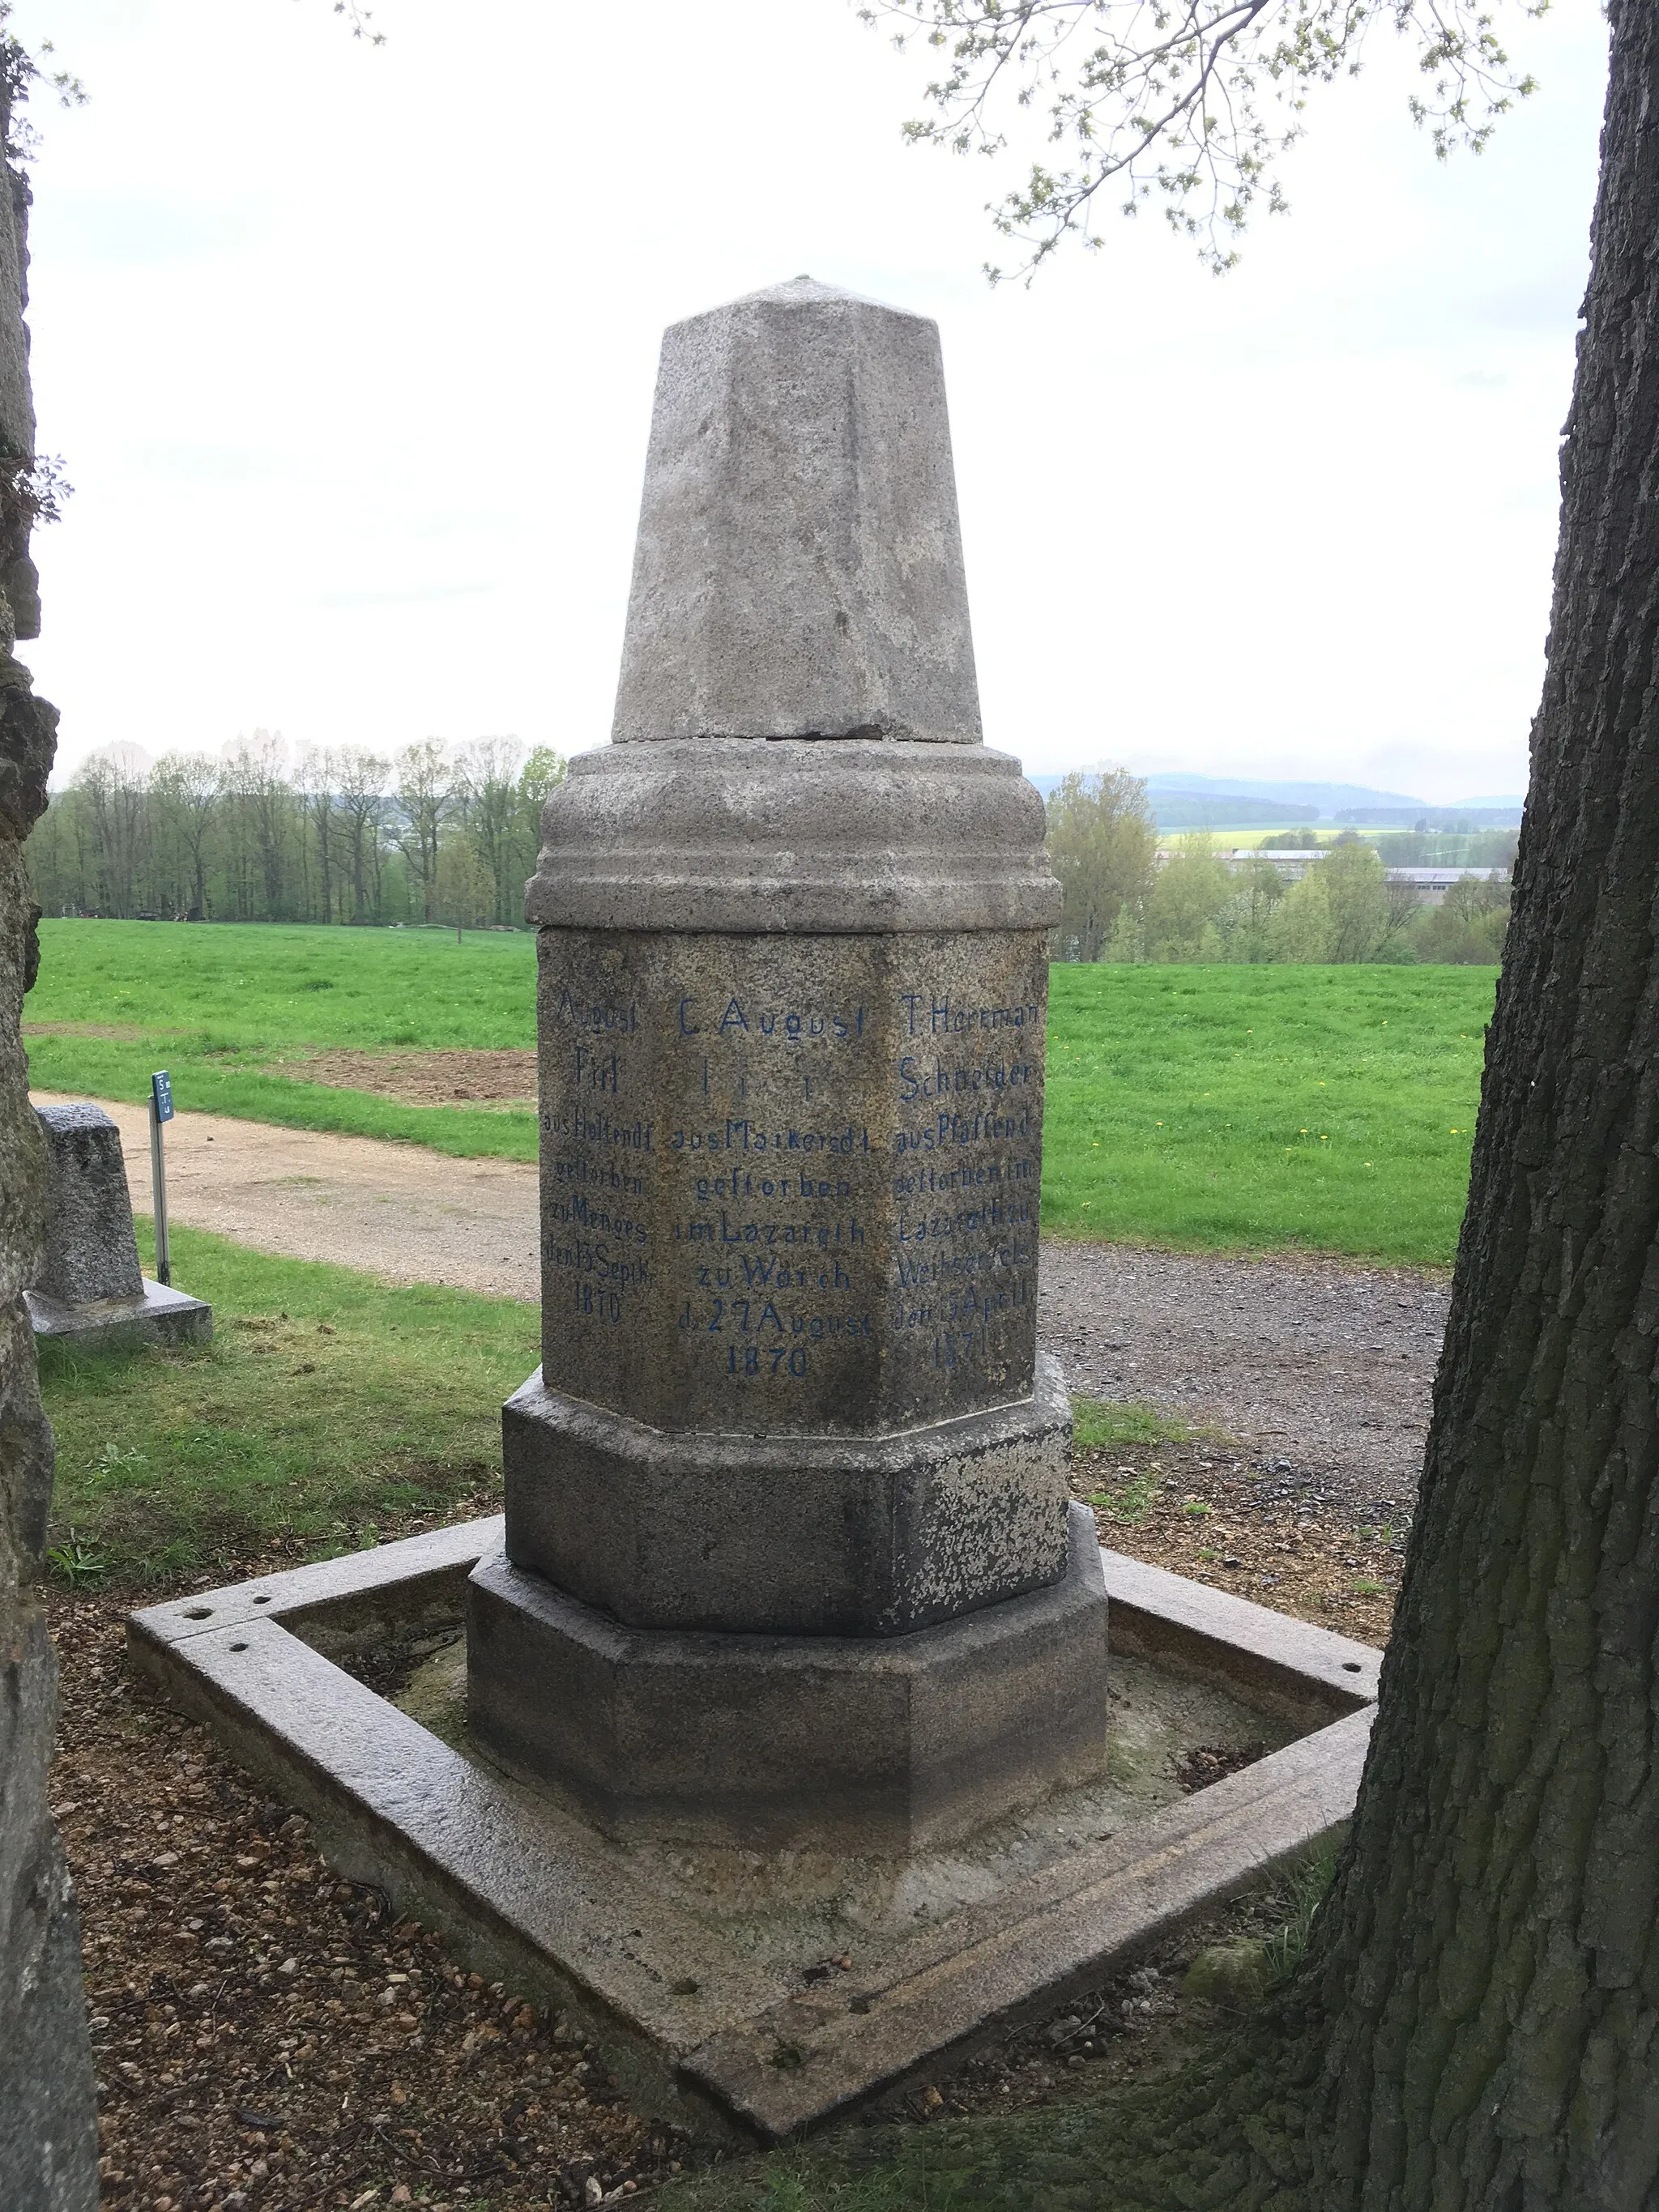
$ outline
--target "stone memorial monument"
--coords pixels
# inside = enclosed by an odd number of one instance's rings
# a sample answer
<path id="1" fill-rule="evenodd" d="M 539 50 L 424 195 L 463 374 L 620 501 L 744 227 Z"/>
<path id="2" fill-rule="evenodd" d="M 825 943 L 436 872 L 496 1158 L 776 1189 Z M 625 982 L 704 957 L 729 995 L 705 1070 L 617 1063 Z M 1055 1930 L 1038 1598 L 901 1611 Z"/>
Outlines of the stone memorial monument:
<path id="1" fill-rule="evenodd" d="M 611 1837 L 891 1856 L 939 1847 L 1103 1767 L 1107 1601 L 1091 1516 L 1066 1504 L 1067 1401 L 1058 1370 L 1035 1346 L 1048 937 L 1059 907 L 1036 793 L 981 736 L 938 336 L 933 322 L 802 278 L 676 325 L 663 343 L 612 744 L 578 757 L 549 807 L 527 912 L 538 927 L 544 1364 L 505 1409 L 506 1540 L 472 1575 L 467 1631 L 471 1725 L 500 1761 L 562 1796 Z"/>
<path id="2" fill-rule="evenodd" d="M 209 1304 L 142 1276 L 119 1129 L 108 1115 L 91 1103 L 75 1102 L 36 1109 L 46 1146 L 48 1187 L 45 1262 L 27 1297 L 35 1335 L 69 1338 L 85 1346 L 148 1341 L 204 1342 L 211 1338 L 212 1317 Z"/>
<path id="3" fill-rule="evenodd" d="M 613 744 L 579 757 L 550 805 L 528 910 L 538 926 L 544 1363 L 504 1410 L 505 1513 L 154 1606 L 129 1624 L 134 1672 L 210 1726 L 308 1818 L 330 1861 L 448 1936 L 475 1971 L 578 2021 L 644 2111 L 724 2139 L 786 2141 L 1100 1981 L 1339 1830 L 1353 1809 L 1380 1654 L 1098 1547 L 1091 1514 L 1066 1502 L 1065 1389 L 1035 1346 L 1047 939 L 1058 904 L 1036 794 L 981 735 L 937 337 L 931 323 L 802 279 L 677 325 L 664 343 Z M 1186 1756 L 1200 1745 L 1237 1753 L 1238 1771 L 1189 1796 Z M 398 1651 L 393 1684 L 364 1681 L 351 1655 Z M 1108 1760 L 1107 1589 L 1117 1716 Z"/>

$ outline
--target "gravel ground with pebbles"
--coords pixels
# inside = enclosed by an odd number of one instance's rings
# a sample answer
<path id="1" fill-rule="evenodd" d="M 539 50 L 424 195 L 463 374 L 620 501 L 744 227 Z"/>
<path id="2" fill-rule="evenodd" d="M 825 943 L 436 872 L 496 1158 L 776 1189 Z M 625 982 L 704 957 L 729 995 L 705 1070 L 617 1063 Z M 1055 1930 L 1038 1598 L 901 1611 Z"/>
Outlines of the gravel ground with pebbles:
<path id="1" fill-rule="evenodd" d="M 1449 1297 L 1449 1278 L 1421 1271 L 1364 1267 L 1322 1255 L 1228 1256 L 1048 1240 L 1042 1250 L 1039 1330 L 1060 1359 L 1074 1395 L 1143 1401 L 1222 1431 L 1268 1471 L 1304 1478 L 1357 1510 L 1382 1498 L 1406 1510 L 1415 1494 Z"/>

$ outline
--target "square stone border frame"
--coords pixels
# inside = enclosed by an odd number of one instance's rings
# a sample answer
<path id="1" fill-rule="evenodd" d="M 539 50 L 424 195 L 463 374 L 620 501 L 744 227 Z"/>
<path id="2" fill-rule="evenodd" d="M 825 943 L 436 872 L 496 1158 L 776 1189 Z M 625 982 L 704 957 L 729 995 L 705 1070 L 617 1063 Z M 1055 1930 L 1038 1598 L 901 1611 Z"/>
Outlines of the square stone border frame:
<path id="1" fill-rule="evenodd" d="M 149 1607 L 128 1619 L 133 1670 L 175 1708 L 210 1726 L 239 1759 L 311 1819 L 321 1851 L 343 1874 L 386 1893 L 396 1911 L 440 1930 L 471 1966 L 580 2022 L 639 2107 L 699 2136 L 766 2144 L 793 2138 L 945 2065 L 1144 1955 L 1182 1923 L 1213 1910 L 1339 1832 L 1352 1814 L 1367 1747 L 1381 1651 L 1106 1550 L 1111 1649 L 1218 1686 L 1307 1731 L 1281 1750 L 946 1917 L 872 1971 L 803 1990 L 734 1955 L 722 1961 L 720 1992 L 705 1993 L 684 1969 L 718 1945 L 708 1925 L 649 1889 L 575 1822 L 448 1745 L 329 1659 L 306 1638 L 372 1638 L 459 1618 L 471 1569 L 501 1538 L 499 1516 Z"/>

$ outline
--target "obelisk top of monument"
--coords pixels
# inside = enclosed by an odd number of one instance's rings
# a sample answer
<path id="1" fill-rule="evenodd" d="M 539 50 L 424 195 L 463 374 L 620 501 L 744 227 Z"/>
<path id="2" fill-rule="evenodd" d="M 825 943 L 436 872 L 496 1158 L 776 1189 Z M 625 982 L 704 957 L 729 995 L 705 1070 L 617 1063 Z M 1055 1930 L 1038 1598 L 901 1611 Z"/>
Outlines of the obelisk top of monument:
<path id="1" fill-rule="evenodd" d="M 850 738 L 978 744 L 981 733 L 938 331 L 933 321 L 801 276 L 671 325 L 663 339 L 614 729 L 615 739 Z"/>

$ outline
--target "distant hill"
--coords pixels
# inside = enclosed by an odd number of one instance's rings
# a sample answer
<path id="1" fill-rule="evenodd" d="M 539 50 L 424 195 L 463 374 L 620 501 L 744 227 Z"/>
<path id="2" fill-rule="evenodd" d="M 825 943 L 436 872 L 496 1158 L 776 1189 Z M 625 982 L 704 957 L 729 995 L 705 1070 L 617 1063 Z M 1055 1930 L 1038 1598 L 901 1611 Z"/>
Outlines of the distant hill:
<path id="1" fill-rule="evenodd" d="M 1155 819 L 1160 830 L 1290 827 L 1302 822 L 1388 828 L 1505 828 L 1519 825 L 1524 802 L 1521 796 L 1485 796 L 1449 804 L 1431 802 L 1414 796 L 1347 783 L 1224 778 L 1170 771 L 1146 778 Z M 1063 781 L 1060 775 L 1036 775 L 1030 779 L 1045 797 Z"/>
<path id="2" fill-rule="evenodd" d="M 1149 793 L 1185 796 L 1243 796 L 1297 810 L 1315 809 L 1333 819 L 1352 806 L 1423 809 L 1427 803 L 1413 796 L 1346 783 L 1304 781 L 1266 781 L 1244 778 L 1219 778 L 1175 772 L 1147 777 Z"/>

